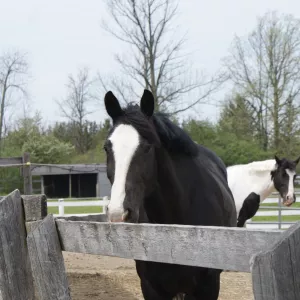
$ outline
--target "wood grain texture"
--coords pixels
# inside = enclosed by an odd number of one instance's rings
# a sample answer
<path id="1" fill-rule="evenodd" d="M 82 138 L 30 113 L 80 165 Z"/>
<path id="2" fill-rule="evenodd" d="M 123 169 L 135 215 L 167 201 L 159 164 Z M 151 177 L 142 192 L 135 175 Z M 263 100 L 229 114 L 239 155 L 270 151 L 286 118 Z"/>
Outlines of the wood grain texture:
<path id="1" fill-rule="evenodd" d="M 34 287 L 31 272 L 30 262 L 26 245 L 26 235 L 23 206 L 19 191 L 16 190 L 4 198 L 0 202 L 0 286 L 1 296 L 3 300 L 18 300 L 23 299 L 30 300 L 34 299 Z"/>
<path id="2" fill-rule="evenodd" d="M 42 221 L 43 220 L 40 220 L 38 221 L 27 222 L 25 223 L 26 227 L 27 235 L 32 231 L 39 226 Z"/>
<path id="3" fill-rule="evenodd" d="M 47 200 L 46 196 L 42 194 L 43 195 L 22 195 L 23 202 L 25 214 L 25 218 L 26 222 L 29 222 L 36 221 L 44 219 L 47 215 Z"/>
<path id="4" fill-rule="evenodd" d="M 29 255 L 31 263 L 32 272 L 38 291 L 40 300 L 70 300 L 71 298 L 67 277 L 65 271 L 65 267 L 59 240 L 57 233 L 54 219 L 52 215 L 48 215 L 36 228 L 29 233 L 27 239 Z"/>
<path id="5" fill-rule="evenodd" d="M 251 263 L 253 286 L 253 290 L 256 300 L 300 300 L 300 221 L 298 223 L 286 230 L 275 244 L 267 249 L 258 253 L 252 258 Z"/>
<path id="6" fill-rule="evenodd" d="M 237 271 L 250 272 L 250 266 L 249 261 L 252 255 L 264 249 L 273 243 L 283 232 L 275 230 L 271 231 L 257 230 L 252 230 L 240 228 L 233 228 L 198 226 L 164 225 L 156 224 L 131 224 L 123 223 L 115 224 L 111 223 L 81 222 L 66 221 L 57 219 L 56 223 L 61 241 L 63 250 L 73 252 L 86 253 L 119 257 L 149 261 L 208 267 Z"/>

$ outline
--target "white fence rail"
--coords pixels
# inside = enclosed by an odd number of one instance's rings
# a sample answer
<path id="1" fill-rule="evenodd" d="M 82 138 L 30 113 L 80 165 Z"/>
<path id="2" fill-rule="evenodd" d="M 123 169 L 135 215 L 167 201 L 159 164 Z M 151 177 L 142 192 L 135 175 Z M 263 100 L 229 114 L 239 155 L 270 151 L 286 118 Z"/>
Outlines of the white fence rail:
<path id="1" fill-rule="evenodd" d="M 56 201 L 57 202 L 51 201 L 47 201 L 47 206 L 50 207 L 58 207 L 58 214 L 54 214 L 54 216 L 60 216 L 58 217 L 66 216 L 64 217 L 73 216 L 80 216 L 93 215 L 104 214 L 105 212 L 105 208 L 108 204 L 109 201 L 107 196 L 101 200 L 97 200 L 93 201 L 89 200 L 85 201 L 65 201 L 65 199 L 61 198 Z M 92 206 L 98 207 L 102 207 L 102 213 L 98 213 L 74 214 L 66 214 L 65 211 L 65 207 L 87 207 L 87 206 L 91 207 Z"/>
<path id="2" fill-rule="evenodd" d="M 261 206 L 255 217 L 278 217 L 278 221 L 256 221 L 248 220 L 246 224 L 246 228 L 261 229 L 286 229 L 293 225 L 296 221 L 285 222 L 281 220 L 283 216 L 299 216 L 299 222 L 300 220 L 300 207 L 286 207 L 281 205 L 281 200 L 277 197 L 271 198 L 267 198 L 263 203 L 275 204 L 271 206 Z M 63 199 L 58 199 L 58 201 L 47 201 L 47 207 L 58 207 L 58 214 L 54 214 L 54 216 L 64 217 L 73 216 L 77 216 L 96 215 L 105 213 L 105 208 L 109 202 L 108 197 L 103 197 L 103 199 L 97 198 L 83 198 L 78 201 L 71 201 Z M 102 213 L 79 213 L 65 214 L 65 207 L 92 207 L 90 206 L 102 207 Z M 299 196 L 300 192 L 296 192 L 296 195 Z M 278 192 L 273 194 L 278 196 Z M 81 200 L 86 200 L 84 201 L 79 201 Z"/>

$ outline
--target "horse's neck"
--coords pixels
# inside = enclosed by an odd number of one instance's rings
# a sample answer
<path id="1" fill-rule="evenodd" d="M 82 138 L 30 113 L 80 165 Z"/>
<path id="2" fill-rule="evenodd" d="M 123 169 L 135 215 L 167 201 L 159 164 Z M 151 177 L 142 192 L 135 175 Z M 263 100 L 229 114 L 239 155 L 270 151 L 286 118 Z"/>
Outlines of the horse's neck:
<path id="1" fill-rule="evenodd" d="M 156 187 L 151 194 L 145 199 L 145 203 L 144 207 L 149 218 L 149 222 L 153 222 L 171 224 L 175 223 L 178 224 L 183 224 L 183 212 L 182 208 L 183 198 L 183 192 L 181 189 L 181 185 L 177 177 L 175 168 L 172 160 L 169 156 L 166 151 L 159 151 L 156 156 L 157 160 L 157 178 Z"/>
<path id="2" fill-rule="evenodd" d="M 254 172 L 250 174 L 251 178 L 250 179 L 254 184 L 255 192 L 260 195 L 260 200 L 261 202 L 265 200 L 271 193 L 275 191 L 274 183 L 273 182 L 270 174 L 271 170 L 267 170 L 269 171 L 264 171 Z"/>
<path id="3" fill-rule="evenodd" d="M 269 181 L 267 186 L 268 187 L 263 190 L 262 191 L 260 197 L 262 203 L 271 193 L 275 192 L 275 189 L 274 184 L 272 180 L 269 180 Z"/>

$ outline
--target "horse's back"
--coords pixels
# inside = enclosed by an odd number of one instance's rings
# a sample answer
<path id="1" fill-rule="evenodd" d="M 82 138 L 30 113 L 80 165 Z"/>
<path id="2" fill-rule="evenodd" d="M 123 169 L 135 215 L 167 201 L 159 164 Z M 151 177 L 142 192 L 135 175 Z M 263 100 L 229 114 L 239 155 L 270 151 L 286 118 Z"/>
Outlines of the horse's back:
<path id="1" fill-rule="evenodd" d="M 203 155 L 207 156 L 210 161 L 217 166 L 217 167 L 224 176 L 227 182 L 227 171 L 226 166 L 223 161 L 220 157 L 216 155 L 216 153 L 209 149 L 201 145 L 198 145 L 199 153 L 199 155 Z"/>
<path id="2" fill-rule="evenodd" d="M 227 174 L 226 167 L 222 160 L 212 151 L 202 146 L 198 145 L 199 152 L 197 156 L 191 159 L 189 158 L 178 160 L 177 165 L 178 174 L 180 174 L 181 180 L 185 194 L 186 201 L 189 205 L 188 218 L 190 223 L 194 225 L 228 226 L 236 226 L 236 212 L 234 200 L 230 189 L 227 182 Z"/>

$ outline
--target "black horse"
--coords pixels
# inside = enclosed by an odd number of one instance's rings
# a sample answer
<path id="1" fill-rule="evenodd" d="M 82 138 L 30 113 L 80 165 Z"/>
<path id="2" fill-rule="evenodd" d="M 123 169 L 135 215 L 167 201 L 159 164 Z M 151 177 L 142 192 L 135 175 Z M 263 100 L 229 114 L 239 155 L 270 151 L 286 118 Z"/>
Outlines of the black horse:
<path id="1" fill-rule="evenodd" d="M 237 224 L 235 204 L 230 190 L 228 186 L 226 168 L 222 161 L 211 151 L 195 143 L 182 129 L 171 122 L 164 114 L 154 113 L 154 99 L 151 91 L 145 90 L 141 100 L 140 106 L 130 104 L 123 110 L 116 97 L 109 91 L 105 96 L 105 105 L 107 112 L 112 119 L 113 125 L 108 135 L 104 148 L 107 155 L 107 175 L 112 185 L 110 202 L 107 209 L 109 220 L 115 222 L 178 224 L 195 225 L 228 226 L 233 227 Z M 140 261 L 136 261 L 136 269 L 141 281 L 142 292 L 146 300 L 170 300 L 180 295 L 184 295 L 185 299 L 217 300 L 219 294 L 221 270 L 170 264 Z"/>

